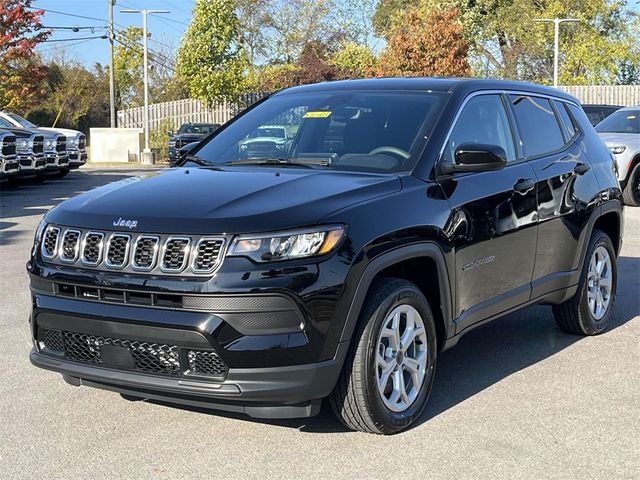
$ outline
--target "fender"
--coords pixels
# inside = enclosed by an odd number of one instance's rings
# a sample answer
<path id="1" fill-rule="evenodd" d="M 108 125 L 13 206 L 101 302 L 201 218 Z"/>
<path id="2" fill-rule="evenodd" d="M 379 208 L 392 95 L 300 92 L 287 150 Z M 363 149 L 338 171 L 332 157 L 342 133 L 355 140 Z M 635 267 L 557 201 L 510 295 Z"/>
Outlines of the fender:
<path id="1" fill-rule="evenodd" d="M 376 257 L 367 265 L 358 282 L 355 293 L 351 302 L 341 336 L 340 342 L 350 341 L 356 325 L 369 288 L 375 276 L 384 269 L 395 264 L 412 258 L 425 257 L 432 259 L 436 265 L 438 276 L 442 314 L 447 338 L 454 333 L 455 328 L 452 322 L 452 298 L 449 274 L 443 252 L 435 242 L 422 242 L 391 250 Z"/>

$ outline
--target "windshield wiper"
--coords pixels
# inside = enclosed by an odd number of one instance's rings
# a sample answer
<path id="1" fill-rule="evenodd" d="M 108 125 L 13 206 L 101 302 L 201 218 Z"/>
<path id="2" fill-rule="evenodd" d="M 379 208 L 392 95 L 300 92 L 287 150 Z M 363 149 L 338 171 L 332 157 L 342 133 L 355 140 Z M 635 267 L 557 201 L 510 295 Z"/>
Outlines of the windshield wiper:
<path id="1" fill-rule="evenodd" d="M 312 168 L 316 166 L 328 166 L 327 162 L 321 161 L 309 161 L 301 162 L 294 159 L 276 158 L 258 158 L 254 159 L 242 159 L 226 162 L 225 165 L 271 165 L 294 166 L 309 168 Z"/>
<path id="2" fill-rule="evenodd" d="M 182 157 L 182 161 L 188 161 L 203 166 L 212 166 L 213 164 L 200 157 L 193 155 L 186 155 Z"/>

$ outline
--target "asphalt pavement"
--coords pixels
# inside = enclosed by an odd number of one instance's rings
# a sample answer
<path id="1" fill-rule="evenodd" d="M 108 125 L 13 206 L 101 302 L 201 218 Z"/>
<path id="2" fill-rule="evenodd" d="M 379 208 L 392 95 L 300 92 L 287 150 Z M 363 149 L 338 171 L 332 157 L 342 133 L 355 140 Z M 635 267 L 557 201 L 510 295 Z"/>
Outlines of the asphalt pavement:
<path id="1" fill-rule="evenodd" d="M 440 357 L 430 402 L 417 426 L 401 434 L 385 437 L 346 431 L 326 407 L 320 415 L 311 419 L 264 422 L 234 415 L 173 407 L 156 403 L 126 401 L 115 393 L 65 384 L 60 375 L 33 367 L 27 359 L 31 346 L 28 324 L 30 297 L 25 269 L 36 225 L 47 209 L 72 195 L 138 173 L 134 171 L 74 171 L 66 179 L 0 190 L 0 439 L 0 479 L 172 478 L 369 478 L 612 479 L 640 479 L 640 209 L 626 208 L 624 246 L 619 259 L 619 281 L 615 320 L 607 332 L 597 337 L 583 338 L 564 334 L 556 327 L 549 307 L 532 307 L 475 330 Z"/>

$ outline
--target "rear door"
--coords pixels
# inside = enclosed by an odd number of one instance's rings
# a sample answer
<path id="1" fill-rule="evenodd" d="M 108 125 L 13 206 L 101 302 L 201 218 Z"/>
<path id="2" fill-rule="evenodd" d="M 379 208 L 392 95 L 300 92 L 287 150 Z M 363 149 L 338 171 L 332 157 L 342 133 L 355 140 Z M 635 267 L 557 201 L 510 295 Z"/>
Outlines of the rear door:
<path id="1" fill-rule="evenodd" d="M 507 154 L 508 165 L 502 170 L 471 173 L 458 173 L 440 182 L 449 200 L 453 219 L 450 232 L 455 250 L 456 316 L 456 331 L 460 332 L 470 325 L 517 306 L 529 300 L 536 245 L 536 201 L 534 173 L 529 163 L 520 160 L 513 133 L 512 123 L 503 96 L 499 94 L 481 94 L 470 98 L 463 107 L 450 134 L 440 159 L 440 163 L 451 163 L 457 147 L 464 143 L 488 144 L 501 146 Z"/>
<path id="2" fill-rule="evenodd" d="M 582 133 L 570 113 L 565 102 L 531 95 L 509 95 L 509 99 L 522 143 L 523 154 L 535 172 L 538 204 L 538 244 L 532 282 L 532 299 L 567 286 L 573 273 L 578 267 L 580 241 L 590 208 L 592 192 L 598 192 L 597 182 L 580 143 Z"/>

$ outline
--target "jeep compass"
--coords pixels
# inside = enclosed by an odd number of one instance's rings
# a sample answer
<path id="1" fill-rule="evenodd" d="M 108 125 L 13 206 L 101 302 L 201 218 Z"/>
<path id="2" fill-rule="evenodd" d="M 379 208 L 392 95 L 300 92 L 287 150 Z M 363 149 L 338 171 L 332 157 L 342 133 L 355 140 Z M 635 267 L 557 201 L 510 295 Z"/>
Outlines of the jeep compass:
<path id="1" fill-rule="evenodd" d="M 343 81 L 288 88 L 259 101 L 209 136 L 174 167 L 115 182 L 71 198 L 48 212 L 37 230 L 28 269 L 32 299 L 32 363 L 60 373 L 68 383 L 111 390 L 126 396 L 243 413 L 260 419 L 314 416 L 325 398 L 346 427 L 389 435 L 413 424 L 426 406 L 439 355 L 472 329 L 531 304 L 550 304 L 560 329 L 572 335 L 596 335 L 609 324 L 616 295 L 617 257 L 622 243 L 622 202 L 611 153 L 598 137 L 576 99 L 560 91 L 531 84 L 491 80 L 408 78 Z M 244 147 L 254 132 L 272 125 L 284 126 L 290 141 L 269 153 Z"/>

